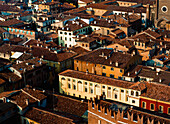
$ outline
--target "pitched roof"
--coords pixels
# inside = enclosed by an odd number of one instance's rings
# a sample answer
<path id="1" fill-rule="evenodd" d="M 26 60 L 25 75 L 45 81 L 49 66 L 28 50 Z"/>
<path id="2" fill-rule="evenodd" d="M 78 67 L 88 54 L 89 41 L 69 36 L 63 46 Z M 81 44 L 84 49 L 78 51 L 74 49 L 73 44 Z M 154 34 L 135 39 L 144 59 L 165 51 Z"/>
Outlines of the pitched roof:
<path id="1" fill-rule="evenodd" d="M 8 97 L 11 101 L 15 103 L 19 106 L 23 108 L 23 109 L 32 104 L 34 104 L 38 102 L 36 101 L 40 101 L 40 102 L 48 97 L 45 95 L 44 94 L 42 91 L 35 89 L 33 89 L 29 87 L 26 88 L 22 89 L 21 90 L 17 92 L 12 94 L 12 95 Z M 26 100 L 28 100 L 28 104 L 27 105 Z"/>
<path id="2" fill-rule="evenodd" d="M 84 55 L 81 55 L 74 58 L 75 60 L 79 60 L 93 63 L 98 64 L 106 65 L 115 67 L 116 66 L 116 62 L 118 62 L 118 67 L 121 68 L 125 68 L 128 62 L 130 61 L 133 56 L 132 56 L 129 54 L 124 54 L 120 52 L 114 52 L 113 49 L 99 49 L 95 50 Z"/>
<path id="3" fill-rule="evenodd" d="M 59 75 L 64 76 L 66 76 L 79 79 L 90 81 L 102 84 L 110 85 L 118 87 L 127 88 L 129 88 L 133 85 L 135 85 L 133 84 L 135 83 L 126 81 L 114 79 L 102 76 L 92 74 L 88 73 L 90 74 L 85 74 L 87 73 L 83 72 L 72 70 L 67 70 L 65 71 L 60 73 Z M 138 89 L 135 87 L 136 90 L 140 90 L 138 87 Z M 131 88 L 132 90 L 133 88 L 133 87 Z"/>
<path id="4" fill-rule="evenodd" d="M 43 124 L 57 124 L 55 123 L 60 124 L 72 124 L 73 122 L 73 120 L 62 116 L 58 115 L 55 114 L 41 109 L 35 108 L 33 107 L 32 109 L 27 112 L 26 113 L 24 116 L 36 122 Z"/>
<path id="5" fill-rule="evenodd" d="M 13 20 L 9 20 L 2 22 L 0 22 L 0 26 L 7 26 L 5 27 L 13 26 L 17 24 L 19 24 L 23 23 L 23 21 L 15 19 L 11 19 Z"/>
<path id="6" fill-rule="evenodd" d="M 57 97 L 57 101 L 56 99 L 57 103 L 54 105 L 56 106 L 55 109 L 56 110 L 60 112 L 70 113 L 71 114 L 76 115 L 81 117 L 86 111 L 87 109 L 88 111 L 88 106 L 86 102 L 82 102 L 79 100 L 78 100 L 64 96 L 60 95 L 54 95 Z"/>
<path id="7" fill-rule="evenodd" d="M 146 81 L 146 85 L 147 89 L 145 93 L 141 94 L 141 96 L 150 98 L 162 101 L 170 102 L 170 94 L 169 90 L 170 92 L 170 87 L 169 86 L 159 85 L 161 84 L 147 83 Z"/>

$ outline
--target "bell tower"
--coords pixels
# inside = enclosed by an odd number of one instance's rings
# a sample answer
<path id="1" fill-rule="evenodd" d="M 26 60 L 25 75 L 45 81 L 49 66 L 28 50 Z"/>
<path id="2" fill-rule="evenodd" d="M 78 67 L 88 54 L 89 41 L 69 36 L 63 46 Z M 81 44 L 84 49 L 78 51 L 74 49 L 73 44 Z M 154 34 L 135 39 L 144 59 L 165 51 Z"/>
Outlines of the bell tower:
<path id="1" fill-rule="evenodd" d="M 170 21 L 170 1 L 168 0 L 156 0 L 156 17 L 157 27 L 165 25 L 163 24 L 165 23 L 167 23 L 165 22 Z"/>

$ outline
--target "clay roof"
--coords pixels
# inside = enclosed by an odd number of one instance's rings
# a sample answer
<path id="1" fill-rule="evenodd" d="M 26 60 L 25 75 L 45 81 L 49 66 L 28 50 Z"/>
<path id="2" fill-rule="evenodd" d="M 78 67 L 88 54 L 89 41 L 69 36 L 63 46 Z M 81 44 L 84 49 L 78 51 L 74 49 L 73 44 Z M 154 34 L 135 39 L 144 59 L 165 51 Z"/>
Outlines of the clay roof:
<path id="1" fill-rule="evenodd" d="M 139 3 L 137 4 L 143 3 L 144 5 L 149 4 L 154 5 L 152 4 L 156 2 L 156 0 L 117 0 L 119 1 L 128 2 Z"/>
<path id="2" fill-rule="evenodd" d="M 71 124 L 73 123 L 72 121 L 74 120 L 64 117 L 63 117 L 59 115 L 54 114 L 50 112 L 36 108 L 33 107 L 32 109 L 27 112 L 26 112 L 24 116 L 38 123 L 45 124 L 57 124 L 55 123 L 60 124 Z"/>
<path id="3" fill-rule="evenodd" d="M 134 57 L 129 54 L 124 54 L 120 52 L 114 52 L 113 49 L 99 49 L 95 50 L 84 55 L 81 55 L 74 58 L 75 60 L 79 60 L 93 63 L 97 64 L 108 65 L 106 66 L 111 66 L 115 67 L 116 66 L 116 62 L 118 62 L 118 67 L 121 68 L 125 68 L 127 64 L 131 59 L 132 57 Z M 103 57 L 102 55 L 103 53 Z"/>
<path id="4" fill-rule="evenodd" d="M 17 6 L 7 5 L 0 5 L 0 12 L 3 11 L 7 11 L 16 12 L 20 12 L 21 10 L 16 7 Z"/>
<path id="5" fill-rule="evenodd" d="M 70 113 L 71 114 L 76 115 L 81 117 L 86 111 L 87 109 L 88 111 L 88 106 L 86 102 L 82 102 L 79 100 L 78 100 L 64 96 L 60 95 L 55 95 L 57 98 L 56 97 L 57 101 L 56 99 L 57 103 L 54 105 L 56 106 L 55 109 L 56 110 L 60 112 Z"/>
<path id="6" fill-rule="evenodd" d="M 147 30 L 145 30 L 144 33 L 146 33 L 155 38 L 156 39 L 161 37 L 161 35 L 149 29 Z"/>
<path id="7" fill-rule="evenodd" d="M 82 1 L 86 3 L 92 3 L 94 1 L 92 0 L 79 0 Z"/>
<path id="8" fill-rule="evenodd" d="M 78 55 L 76 53 L 68 52 L 54 53 L 50 51 L 47 49 L 39 47 L 33 47 L 33 50 L 31 52 L 33 56 L 38 57 L 42 57 L 43 55 L 43 59 L 46 60 L 58 62 L 61 62 L 71 58 L 75 56 L 76 55 Z"/>
<path id="9" fill-rule="evenodd" d="M 47 98 L 48 97 L 44 95 L 42 91 L 35 89 L 35 90 L 31 88 L 27 88 L 29 87 L 22 89 L 19 91 L 15 93 L 8 97 L 8 98 L 19 106 L 23 108 L 23 109 L 32 104 L 38 103 L 37 102 L 38 100 L 41 101 Z M 26 105 L 26 101 L 27 99 L 29 103 L 27 104 Z"/>
<path id="10" fill-rule="evenodd" d="M 34 59 L 29 59 L 24 61 L 20 63 L 13 64 L 12 67 L 13 68 L 17 70 L 18 72 L 23 73 L 26 68 L 26 71 L 34 70 L 35 68 L 40 67 L 41 67 L 47 63 L 45 62 L 44 62 L 38 58 L 32 58 Z"/>
<path id="11" fill-rule="evenodd" d="M 94 19 L 96 20 L 92 21 L 90 25 L 93 26 L 98 26 L 102 27 L 115 28 L 116 26 L 116 25 L 115 21 L 110 21 L 110 24 L 108 20 L 104 19 Z"/>
<path id="12" fill-rule="evenodd" d="M 65 28 L 61 30 L 70 31 L 75 31 L 82 28 L 89 26 L 88 24 L 83 21 L 79 19 L 75 20 L 77 21 L 68 21 L 64 27 Z"/>
<path id="13" fill-rule="evenodd" d="M 3 32 L 8 32 L 6 30 L 0 27 L 0 34 L 5 33 Z"/>
<path id="14" fill-rule="evenodd" d="M 0 85 L 3 85 L 5 82 L 6 81 L 0 78 Z"/>
<path id="15" fill-rule="evenodd" d="M 18 92 L 20 90 L 14 90 L 12 91 L 8 91 L 0 93 L 0 98 L 7 97 L 11 96 L 12 94 Z"/>
<path id="16" fill-rule="evenodd" d="M 149 69 L 145 69 L 147 68 L 143 69 L 142 69 L 138 75 L 140 77 L 152 78 L 153 79 L 152 82 L 154 82 L 162 84 L 169 85 L 170 84 L 169 79 L 170 81 L 170 73 L 167 71 L 161 71 L 157 74 L 159 75 L 156 75 L 157 72 L 153 70 Z M 160 81 L 161 78 L 161 83 Z"/>
<path id="17" fill-rule="evenodd" d="M 16 82 L 22 79 L 22 78 L 18 76 L 9 70 L 7 69 L 1 72 L 0 73 L 0 77 L 7 81 L 7 82 L 11 81 L 12 82 Z"/>
<path id="18" fill-rule="evenodd" d="M 10 41 L 15 42 L 13 43 L 18 43 L 22 41 L 23 41 L 23 39 L 18 37 L 10 39 Z"/>
<path id="19" fill-rule="evenodd" d="M 24 61 L 32 58 L 32 55 L 27 53 L 23 53 L 18 59 L 17 57 L 17 60 L 22 61 Z"/>
<path id="20" fill-rule="evenodd" d="M 23 46 L 17 45 L 13 45 L 5 44 L 1 46 L 0 47 L 0 52 L 3 53 L 9 53 L 13 51 L 14 52 L 20 52 L 29 51 L 29 48 L 27 48 Z"/>
<path id="21" fill-rule="evenodd" d="M 83 72 L 72 70 L 67 70 L 65 71 L 60 73 L 59 75 L 64 76 L 66 76 L 79 79 L 90 81 L 103 84 L 115 86 L 117 87 L 128 88 L 134 84 L 135 83 L 131 82 L 120 80 L 110 78 L 102 76 L 92 74 L 88 73 L 90 74 L 85 74 L 87 73 Z M 136 88 L 135 88 L 136 90 L 138 89 Z M 132 87 L 131 89 L 133 89 Z"/>
<path id="22" fill-rule="evenodd" d="M 13 20 L 9 20 L 2 22 L 0 22 L 0 26 L 5 26 L 9 27 L 10 26 L 14 26 L 14 25 L 23 23 L 23 21 L 15 19 L 11 19 Z"/>
<path id="23" fill-rule="evenodd" d="M 88 52 L 89 51 L 79 46 L 77 47 L 72 47 L 67 50 L 70 50 L 78 54 L 80 54 Z"/>
<path id="24" fill-rule="evenodd" d="M 0 58 L 0 68 L 6 65 L 12 64 L 10 62 L 10 61 L 6 59 Z"/>
<path id="25" fill-rule="evenodd" d="M 150 83 L 146 83 L 146 85 L 147 89 L 145 93 L 141 94 L 141 96 L 146 97 L 153 99 L 159 100 L 162 101 L 170 102 L 170 94 L 169 90 L 170 92 L 170 87 L 168 86 L 158 84 Z"/>

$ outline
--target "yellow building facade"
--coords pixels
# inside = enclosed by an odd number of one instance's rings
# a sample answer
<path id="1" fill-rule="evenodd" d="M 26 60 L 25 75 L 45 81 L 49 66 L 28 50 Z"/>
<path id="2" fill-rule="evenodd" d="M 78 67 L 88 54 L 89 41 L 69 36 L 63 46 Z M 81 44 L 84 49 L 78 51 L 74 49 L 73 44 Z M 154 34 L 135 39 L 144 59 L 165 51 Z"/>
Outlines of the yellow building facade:
<path id="1" fill-rule="evenodd" d="M 104 95 L 106 99 L 108 99 L 124 103 L 136 106 L 139 106 L 139 97 L 141 93 L 140 91 L 132 88 L 129 88 L 135 83 L 119 80 L 97 75 L 89 74 L 82 72 L 71 70 L 67 70 L 59 74 L 59 89 L 60 93 L 62 93 L 73 96 L 77 97 L 82 98 L 88 99 L 103 95 Z"/>

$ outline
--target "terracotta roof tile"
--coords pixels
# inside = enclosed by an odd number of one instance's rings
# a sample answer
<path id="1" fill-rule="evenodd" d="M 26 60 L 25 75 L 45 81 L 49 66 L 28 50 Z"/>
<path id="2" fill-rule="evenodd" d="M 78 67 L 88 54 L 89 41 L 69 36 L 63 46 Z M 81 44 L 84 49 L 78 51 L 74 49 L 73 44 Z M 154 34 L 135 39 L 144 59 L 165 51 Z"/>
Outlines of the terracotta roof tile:
<path id="1" fill-rule="evenodd" d="M 90 74 L 85 74 L 87 73 L 83 72 L 72 70 L 67 70 L 65 71 L 60 73 L 59 75 L 61 75 L 75 78 L 79 79 L 86 80 L 98 83 L 109 85 L 120 87 L 124 88 L 128 88 L 135 83 L 131 82 L 120 80 L 110 78 L 102 76 L 92 74 L 88 73 Z"/>
<path id="2" fill-rule="evenodd" d="M 68 118 L 64 117 L 63 117 L 59 115 L 54 114 L 50 112 L 46 111 L 36 108 L 33 107 L 32 109 L 27 112 L 26 111 L 25 117 L 26 117 L 36 122 L 43 124 L 70 124 L 74 123 L 71 121 L 74 121 Z"/>

